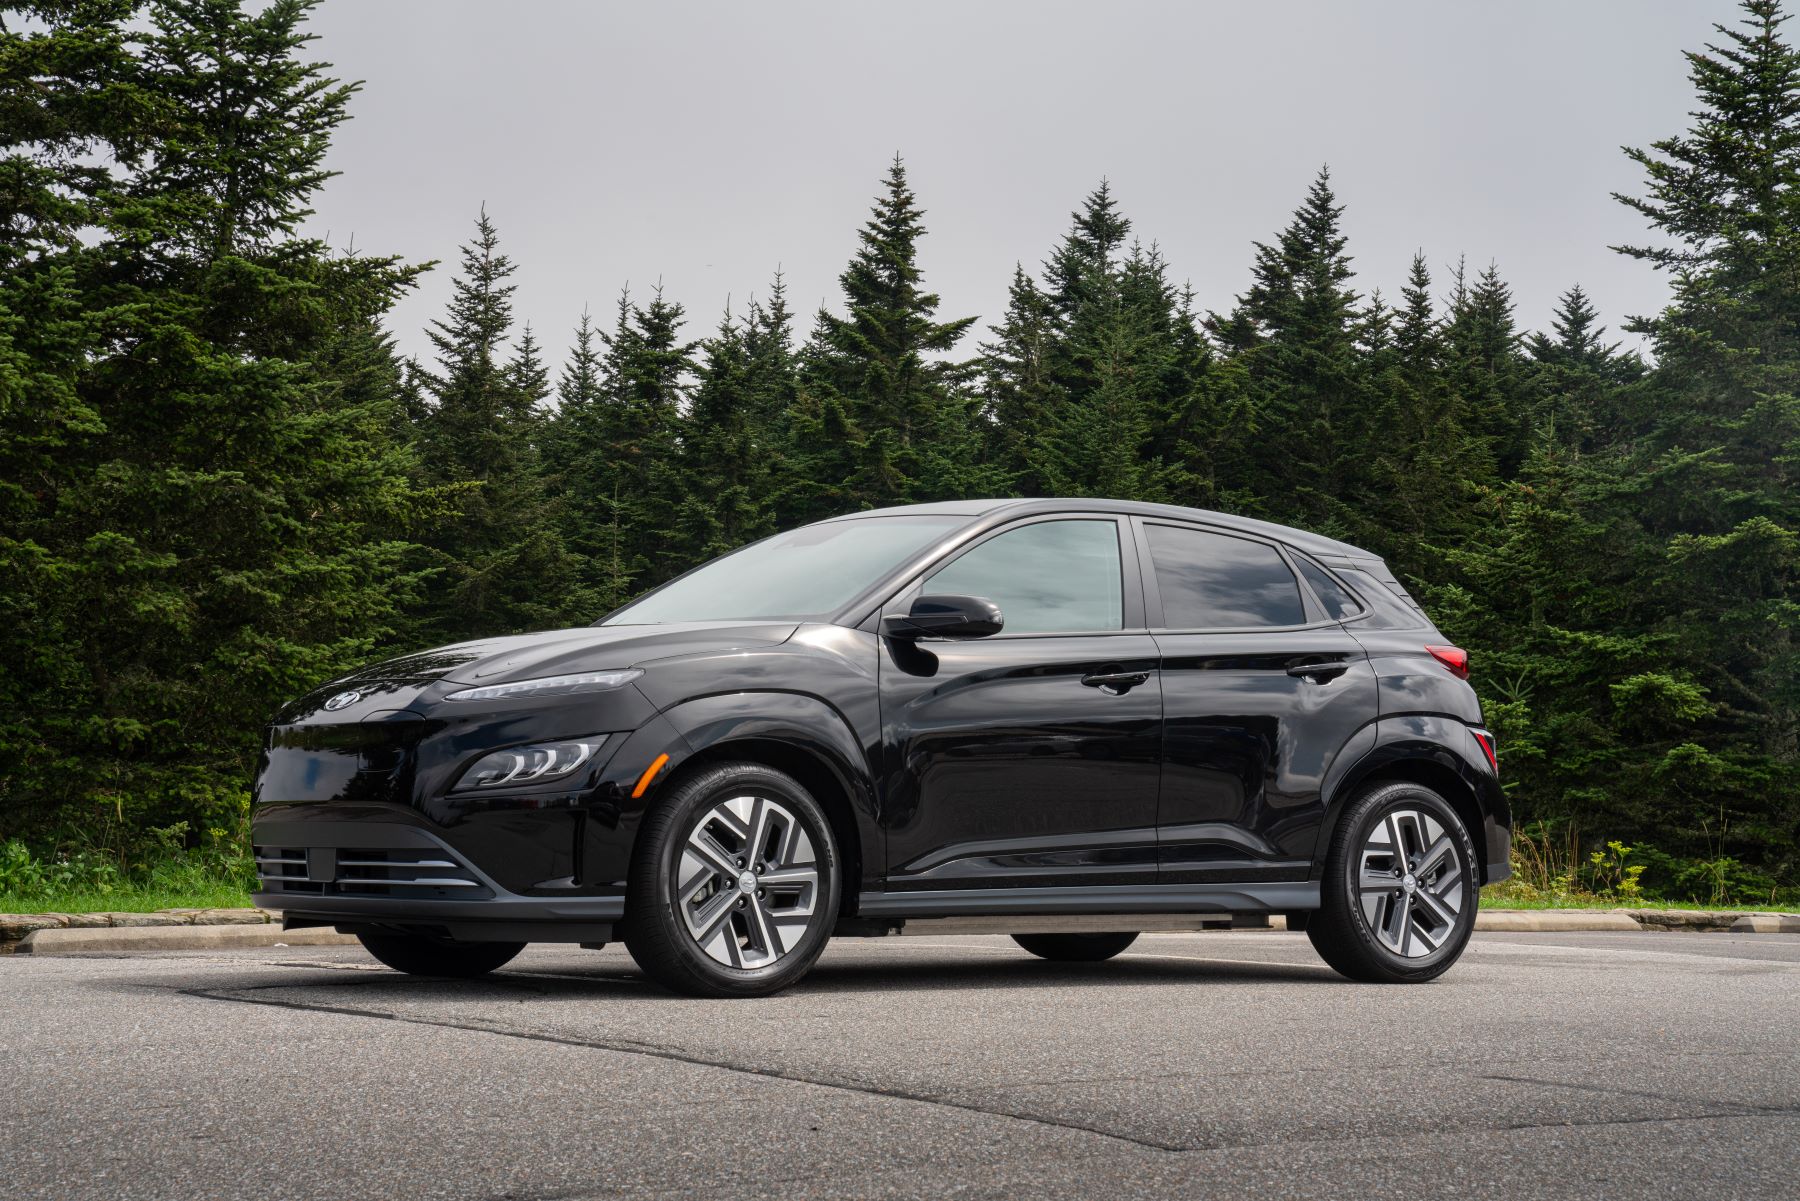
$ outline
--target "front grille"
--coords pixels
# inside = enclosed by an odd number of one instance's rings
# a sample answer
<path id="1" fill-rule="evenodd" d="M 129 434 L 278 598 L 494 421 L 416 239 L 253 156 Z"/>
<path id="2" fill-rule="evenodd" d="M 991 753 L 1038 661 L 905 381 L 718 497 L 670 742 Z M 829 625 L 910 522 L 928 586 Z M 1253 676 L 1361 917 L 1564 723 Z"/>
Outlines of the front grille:
<path id="1" fill-rule="evenodd" d="M 411 848 L 395 849 L 256 847 L 253 851 L 264 891 L 296 895 L 389 897 L 421 899 L 482 899 L 493 894 L 470 869 L 442 848 Z"/>

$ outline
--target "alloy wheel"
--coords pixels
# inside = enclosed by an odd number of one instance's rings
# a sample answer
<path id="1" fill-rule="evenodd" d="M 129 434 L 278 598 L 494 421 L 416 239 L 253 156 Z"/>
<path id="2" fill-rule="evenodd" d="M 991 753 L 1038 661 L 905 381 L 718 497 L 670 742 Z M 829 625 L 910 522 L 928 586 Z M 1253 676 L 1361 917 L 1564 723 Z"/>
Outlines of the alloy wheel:
<path id="1" fill-rule="evenodd" d="M 676 904 L 689 935 L 706 955 L 729 968 L 758 969 L 773 965 L 800 943 L 814 919 L 819 897 L 819 870 L 813 841 L 794 812 L 771 797 L 741 794 L 715 804 L 695 823 L 681 849 L 676 884 Z"/>
<path id="2" fill-rule="evenodd" d="M 1397 808 L 1384 815 L 1368 836 L 1358 860 L 1357 891 L 1360 908 L 1377 940 L 1389 951 L 1405 958 L 1422 958 L 1438 950 L 1457 931 L 1467 899 L 1466 866 L 1455 836 L 1430 814 L 1417 808 Z"/>

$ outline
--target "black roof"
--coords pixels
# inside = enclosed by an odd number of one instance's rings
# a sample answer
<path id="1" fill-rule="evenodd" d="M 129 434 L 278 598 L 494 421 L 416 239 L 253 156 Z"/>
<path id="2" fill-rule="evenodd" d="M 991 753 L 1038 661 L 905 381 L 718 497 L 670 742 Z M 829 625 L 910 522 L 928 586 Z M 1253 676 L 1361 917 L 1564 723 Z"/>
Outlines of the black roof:
<path id="1" fill-rule="evenodd" d="M 1253 518 L 1207 510 L 1154 503 L 1093 498 L 985 498 L 891 507 L 845 514 L 827 520 L 836 521 L 905 514 L 979 517 L 1010 516 L 1069 511 L 1118 513 L 1192 521 L 1263 536 L 1318 555 L 1334 558 L 1380 560 L 1374 553 L 1316 533 Z"/>

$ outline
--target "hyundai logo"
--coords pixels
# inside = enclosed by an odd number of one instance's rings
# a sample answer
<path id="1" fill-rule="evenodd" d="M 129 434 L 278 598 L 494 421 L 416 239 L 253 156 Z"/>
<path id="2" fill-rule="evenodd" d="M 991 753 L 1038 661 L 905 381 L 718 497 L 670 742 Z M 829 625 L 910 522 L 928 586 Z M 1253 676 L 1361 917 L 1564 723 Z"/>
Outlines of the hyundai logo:
<path id="1" fill-rule="evenodd" d="M 322 708 L 326 711 L 337 711 L 345 708 L 360 700 L 363 694 L 357 690 L 350 690 L 334 695 L 325 702 Z"/>

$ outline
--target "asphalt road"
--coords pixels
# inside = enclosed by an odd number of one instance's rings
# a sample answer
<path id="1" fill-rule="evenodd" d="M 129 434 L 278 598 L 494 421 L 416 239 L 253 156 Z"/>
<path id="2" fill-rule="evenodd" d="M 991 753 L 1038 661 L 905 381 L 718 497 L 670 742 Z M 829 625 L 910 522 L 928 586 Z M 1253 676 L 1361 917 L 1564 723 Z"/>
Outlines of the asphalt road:
<path id="1" fill-rule="evenodd" d="M 1429 987 L 1352 986 L 1328 972 L 1298 934 L 1148 935 L 1118 961 L 1076 968 L 1040 963 L 998 938 L 839 940 L 802 987 L 765 1001 L 675 999 L 643 980 L 622 950 L 532 949 L 492 980 L 455 984 L 403 978 L 348 948 L 0 959 L 0 1198 L 590 1198 L 1020 1197 L 1793 1198 L 1800 1194 L 1800 936 L 1695 934 L 1478 934 L 1462 964 Z"/>

